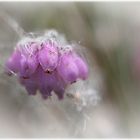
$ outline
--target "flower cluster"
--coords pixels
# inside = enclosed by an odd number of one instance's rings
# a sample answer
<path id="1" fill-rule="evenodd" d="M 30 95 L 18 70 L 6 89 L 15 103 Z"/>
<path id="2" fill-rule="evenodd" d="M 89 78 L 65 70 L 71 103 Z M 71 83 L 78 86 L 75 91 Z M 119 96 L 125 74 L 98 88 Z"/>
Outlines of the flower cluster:
<path id="1" fill-rule="evenodd" d="M 52 91 L 57 95 L 59 99 L 63 99 L 66 87 L 71 84 L 75 82 L 79 79 L 85 80 L 88 76 L 88 67 L 86 63 L 81 56 L 77 54 L 72 46 L 65 43 L 66 44 L 59 43 L 61 42 L 57 40 L 57 37 L 51 36 L 49 30 L 44 36 L 38 37 L 26 37 L 17 43 L 17 45 L 14 51 L 6 63 L 6 71 L 9 75 L 16 74 L 21 84 L 25 87 L 29 94 L 30 95 L 34 95 L 38 92 L 36 91 L 39 90 L 43 98 L 46 99 L 50 96 L 52 96 Z"/>

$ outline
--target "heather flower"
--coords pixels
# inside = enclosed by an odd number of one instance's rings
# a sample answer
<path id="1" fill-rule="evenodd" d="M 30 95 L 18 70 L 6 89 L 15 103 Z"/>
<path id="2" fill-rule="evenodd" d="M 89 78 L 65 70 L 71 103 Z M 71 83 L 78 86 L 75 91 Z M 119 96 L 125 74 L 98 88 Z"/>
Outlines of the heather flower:
<path id="1" fill-rule="evenodd" d="M 20 69 L 19 73 L 21 77 L 30 77 L 30 75 L 34 73 L 37 68 L 39 64 L 37 57 L 37 51 L 39 44 L 35 41 L 31 39 L 27 40 L 27 43 L 21 42 L 18 43 L 18 48 L 20 51 L 21 55 L 21 59 L 19 59 L 20 63 Z"/>
<path id="2" fill-rule="evenodd" d="M 38 58 L 39 62 L 42 67 L 44 71 L 49 72 L 54 71 L 54 69 L 56 69 L 58 62 L 58 53 L 57 44 L 56 44 L 49 42 L 45 42 L 41 44 L 42 48 L 40 50 L 38 54 Z"/>
<path id="3" fill-rule="evenodd" d="M 18 78 L 20 82 L 25 88 L 27 91 L 29 95 L 34 95 L 39 91 L 44 99 L 46 99 L 51 96 L 53 92 L 56 94 L 59 99 L 63 99 L 65 92 L 66 88 L 71 84 L 72 84 L 78 80 L 86 80 L 88 76 L 88 67 L 86 63 L 81 56 L 78 55 L 72 46 L 73 45 L 68 45 L 66 41 L 65 41 L 64 45 L 62 42 L 61 37 L 54 36 L 53 34 L 48 31 L 48 36 L 46 33 L 44 36 L 38 37 L 27 37 L 18 42 L 16 47 L 13 53 L 9 59 L 7 61 L 5 67 L 6 72 L 10 75 L 15 74 Z"/>
<path id="4" fill-rule="evenodd" d="M 75 64 L 77 65 L 79 72 L 78 74 L 79 78 L 84 79 L 82 80 L 86 80 L 88 76 L 88 68 L 85 62 L 80 56 L 76 55 L 72 57 L 74 57 Z"/>
<path id="5" fill-rule="evenodd" d="M 85 80 L 87 78 L 88 74 L 88 68 L 86 64 L 83 59 L 79 56 L 73 51 L 69 50 L 71 51 L 65 52 L 65 53 L 61 55 L 59 64 L 57 70 L 58 68 L 58 71 L 61 76 L 64 80 L 66 82 L 71 83 L 76 82 L 76 80 L 80 78 L 81 79 Z"/>

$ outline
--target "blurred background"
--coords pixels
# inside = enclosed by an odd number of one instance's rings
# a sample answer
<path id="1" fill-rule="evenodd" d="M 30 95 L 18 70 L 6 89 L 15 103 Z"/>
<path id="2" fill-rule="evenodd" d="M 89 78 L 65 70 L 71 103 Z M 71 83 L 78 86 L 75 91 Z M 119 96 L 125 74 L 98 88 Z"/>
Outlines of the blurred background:
<path id="1" fill-rule="evenodd" d="M 63 137 L 68 138 L 76 137 L 83 138 L 95 138 L 136 137 L 140 137 L 140 84 L 140 2 L 134 2 L 74 2 L 22 2 L 1 2 L 0 5 L 0 137 L 54 137 L 59 138 Z M 60 102 L 61 101 L 42 100 L 39 95 L 32 97 L 28 96 L 26 91 L 18 82 L 15 77 L 9 77 L 3 73 L 3 69 L 5 61 L 12 51 L 17 41 L 18 41 L 21 28 L 22 28 L 27 32 L 41 32 L 47 29 L 55 29 L 59 32 L 64 34 L 69 41 L 75 41 L 85 48 L 82 50 L 90 64 L 89 66 L 91 70 L 89 79 L 91 84 L 84 84 L 86 90 L 90 89 L 95 90 L 94 105 L 85 107 L 79 112 L 72 100 L 66 99 Z M 97 101 L 99 97 L 101 101 Z M 18 22 L 19 28 L 17 25 Z"/>

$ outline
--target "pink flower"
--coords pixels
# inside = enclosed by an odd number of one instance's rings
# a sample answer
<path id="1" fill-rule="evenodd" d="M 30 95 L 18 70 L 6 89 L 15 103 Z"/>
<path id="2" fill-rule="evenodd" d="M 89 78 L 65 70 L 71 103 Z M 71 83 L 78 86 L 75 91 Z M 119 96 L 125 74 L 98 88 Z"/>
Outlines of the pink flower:
<path id="1" fill-rule="evenodd" d="M 61 46 L 58 41 L 52 40 L 52 38 L 46 38 L 46 35 L 42 37 L 44 39 L 32 38 L 24 39 L 19 42 L 13 53 L 9 59 L 7 61 L 5 65 L 6 71 L 9 75 L 16 74 L 19 79 L 20 83 L 24 86 L 29 94 L 30 95 L 35 95 L 37 91 L 38 90 L 39 90 L 43 98 L 46 99 L 50 96 L 52 96 L 52 91 L 56 94 L 59 99 L 63 99 L 66 87 L 80 79 L 85 80 L 87 79 L 88 75 L 88 67 L 86 62 L 77 54 L 73 48 L 69 49 L 68 49 L 66 44 Z"/>
<path id="2" fill-rule="evenodd" d="M 41 44 L 42 46 L 42 47 L 38 53 L 38 58 L 39 62 L 43 69 L 43 70 L 47 72 L 47 71 L 50 72 L 55 70 L 57 66 L 58 62 L 58 53 L 57 44 L 52 44 L 49 42 L 45 42 Z"/>

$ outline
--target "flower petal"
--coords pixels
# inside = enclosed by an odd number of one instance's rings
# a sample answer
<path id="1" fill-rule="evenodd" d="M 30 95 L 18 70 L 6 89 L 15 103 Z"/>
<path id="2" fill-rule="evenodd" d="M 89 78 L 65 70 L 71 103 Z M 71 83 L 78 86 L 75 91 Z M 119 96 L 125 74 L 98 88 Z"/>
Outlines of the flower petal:
<path id="1" fill-rule="evenodd" d="M 20 82 L 26 89 L 29 95 L 35 95 L 38 87 L 37 84 L 36 79 L 32 79 L 35 77 L 32 78 L 32 77 L 28 79 L 24 79 L 23 77 L 20 77 Z"/>
<path id="2" fill-rule="evenodd" d="M 17 50 L 15 50 L 12 55 L 8 60 L 6 63 L 5 68 L 6 66 L 6 72 L 9 74 L 15 73 L 19 72 L 20 68 L 20 67 L 21 53 Z"/>

